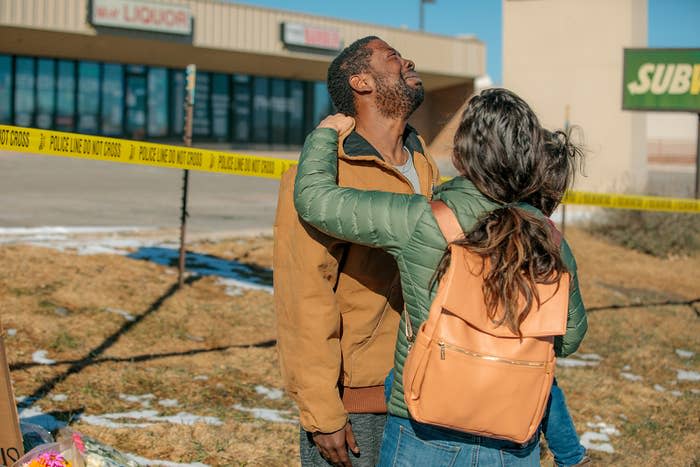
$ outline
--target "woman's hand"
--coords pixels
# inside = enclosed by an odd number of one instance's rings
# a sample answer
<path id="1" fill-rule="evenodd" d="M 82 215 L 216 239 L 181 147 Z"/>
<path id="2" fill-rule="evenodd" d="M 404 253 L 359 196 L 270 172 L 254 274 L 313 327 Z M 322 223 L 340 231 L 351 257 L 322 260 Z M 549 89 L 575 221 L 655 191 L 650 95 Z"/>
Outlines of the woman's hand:
<path id="1" fill-rule="evenodd" d="M 346 131 L 353 127 L 354 123 L 354 118 L 345 115 L 341 113 L 339 113 L 332 115 L 328 116 L 320 122 L 317 128 L 329 128 L 335 130 L 339 135 Z"/>

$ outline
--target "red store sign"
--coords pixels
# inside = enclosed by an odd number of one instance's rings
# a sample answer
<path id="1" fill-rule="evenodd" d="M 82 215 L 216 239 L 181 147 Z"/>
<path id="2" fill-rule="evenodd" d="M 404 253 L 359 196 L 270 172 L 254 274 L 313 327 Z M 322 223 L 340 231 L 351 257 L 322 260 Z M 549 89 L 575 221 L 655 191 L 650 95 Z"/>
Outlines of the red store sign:
<path id="1" fill-rule="evenodd" d="M 311 26 L 298 23 L 283 22 L 282 31 L 282 41 L 288 45 L 313 48 L 337 51 L 342 48 L 342 42 L 340 32 L 336 29 L 324 27 Z"/>
<path id="2" fill-rule="evenodd" d="M 187 6 L 147 2 L 136 0 L 92 0 L 92 25 L 101 26 L 132 29 L 187 35 L 192 34 L 192 14 Z"/>

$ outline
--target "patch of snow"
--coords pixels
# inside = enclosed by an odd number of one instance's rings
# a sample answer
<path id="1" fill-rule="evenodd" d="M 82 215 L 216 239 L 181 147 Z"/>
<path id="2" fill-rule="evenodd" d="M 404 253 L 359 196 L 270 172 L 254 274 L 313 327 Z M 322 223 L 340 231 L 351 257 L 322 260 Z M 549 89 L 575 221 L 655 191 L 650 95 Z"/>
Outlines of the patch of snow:
<path id="1" fill-rule="evenodd" d="M 587 426 L 592 429 L 598 431 L 585 431 L 581 437 L 581 443 L 587 450 L 595 450 L 610 453 L 615 453 L 614 449 L 610 441 L 610 436 L 619 436 L 620 434 L 619 430 L 613 425 L 602 422 L 602 418 L 599 416 L 595 416 L 596 423 L 587 422 Z"/>
<path id="2" fill-rule="evenodd" d="M 676 390 L 674 390 L 669 393 L 676 397 L 681 397 L 683 395 L 682 391 Z"/>
<path id="3" fill-rule="evenodd" d="M 592 367 L 600 365 L 598 361 L 590 361 L 580 360 L 572 358 L 556 358 L 556 365 L 562 367 Z"/>
<path id="4" fill-rule="evenodd" d="M 279 410 L 260 408 L 246 408 L 239 404 L 235 404 L 234 407 L 237 410 L 250 413 L 256 418 L 262 419 L 267 421 L 279 423 L 296 423 L 296 420 L 288 418 L 285 416 L 291 412 L 287 410 Z"/>
<path id="5" fill-rule="evenodd" d="M 621 372 L 620 375 L 621 376 L 626 379 L 630 381 L 642 381 L 644 377 L 627 372 Z"/>
<path id="6" fill-rule="evenodd" d="M 58 402 L 63 402 L 68 400 L 68 396 L 64 394 L 56 394 L 51 397 L 51 400 Z"/>
<path id="7" fill-rule="evenodd" d="M 599 354 L 593 353 L 590 353 L 586 354 L 576 354 L 574 355 L 584 360 L 589 360 L 600 361 L 603 359 Z"/>
<path id="8" fill-rule="evenodd" d="M 693 371 L 680 370 L 676 370 L 677 372 L 677 380 L 680 381 L 700 381 L 700 373 Z"/>
<path id="9" fill-rule="evenodd" d="M 151 423 L 128 423 L 114 422 L 102 416 L 96 415 L 83 415 L 85 414 L 79 416 L 79 420 L 85 423 L 95 426 L 99 426 L 105 428 L 117 429 L 122 428 L 144 428 L 148 427 L 152 425 Z"/>
<path id="10" fill-rule="evenodd" d="M 7 336 L 12 337 L 16 336 L 17 332 L 17 330 L 12 328 L 8 329 L 6 331 Z"/>
<path id="11" fill-rule="evenodd" d="M 631 370 L 631 366 L 629 365 L 625 365 L 622 369 L 622 371 L 629 371 Z"/>
<path id="12" fill-rule="evenodd" d="M 51 359 L 47 358 L 47 350 L 36 350 L 32 355 L 32 361 L 39 364 L 46 365 L 52 365 L 56 363 L 56 361 Z"/>
<path id="13" fill-rule="evenodd" d="M 133 315 L 126 311 L 122 309 L 117 308 L 107 307 L 108 308 L 104 308 L 104 311 L 122 316 L 126 321 L 133 321 L 136 319 Z"/>
<path id="14" fill-rule="evenodd" d="M 177 407 L 180 405 L 178 401 L 174 399 L 165 399 L 158 401 L 158 404 L 165 407 Z"/>
<path id="15" fill-rule="evenodd" d="M 655 390 L 659 392 L 662 392 L 666 391 L 666 388 L 658 384 L 655 384 L 654 387 Z"/>
<path id="16" fill-rule="evenodd" d="M 208 376 L 204 375 L 198 375 L 194 377 L 193 380 L 198 381 L 206 381 L 210 378 Z"/>
<path id="17" fill-rule="evenodd" d="M 133 395 L 119 394 L 119 399 L 127 402 L 138 403 L 145 407 L 149 407 L 151 402 L 151 401 L 155 399 L 155 395 L 148 393 L 150 394 L 138 395 Z"/>
<path id="18" fill-rule="evenodd" d="M 256 393 L 264 396 L 269 399 L 276 400 L 280 399 L 283 395 L 283 391 L 278 389 L 271 389 L 261 385 L 255 387 Z"/>
<path id="19" fill-rule="evenodd" d="M 60 316 L 62 316 L 64 317 L 69 315 L 69 311 L 66 308 L 62 307 L 56 307 L 54 311 L 54 313 Z"/>
<path id="20" fill-rule="evenodd" d="M 223 425 L 222 421 L 216 417 L 200 416 L 184 412 L 179 413 L 171 416 L 160 416 L 156 410 L 144 410 L 140 411 L 132 411 L 116 413 L 111 413 L 99 415 L 81 415 L 80 420 L 93 425 L 102 426 L 109 428 L 140 427 L 150 426 L 155 423 L 167 423 L 185 425 L 193 425 L 197 423 L 203 423 L 211 425 Z M 142 423 L 120 422 L 117 420 L 136 420 L 143 421 Z"/>
<path id="21" fill-rule="evenodd" d="M 271 294 L 273 293 L 273 289 L 271 286 L 254 284 L 246 281 L 228 278 L 220 278 L 217 280 L 217 284 L 222 285 L 226 287 L 226 294 L 232 296 L 239 296 L 243 294 L 243 290 L 259 290 L 267 292 Z"/>
<path id="22" fill-rule="evenodd" d="M 123 233 L 131 233 L 155 230 L 151 228 L 125 227 L 71 227 L 51 226 L 49 227 L 25 228 L 0 228 L 0 244 L 26 244 L 54 249 L 59 251 L 74 250 L 80 255 L 101 254 L 114 254 L 125 255 L 134 249 L 146 245 L 152 245 L 159 242 L 152 240 L 105 236 Z M 76 235 L 84 237 L 77 238 Z"/>
<path id="23" fill-rule="evenodd" d="M 690 351 L 682 349 L 675 349 L 675 353 L 681 358 L 686 358 L 684 359 L 692 358 L 695 354 L 695 352 Z"/>
<path id="24" fill-rule="evenodd" d="M 594 423 L 588 422 L 587 426 L 592 429 L 597 429 L 599 433 L 604 433 L 602 434 L 618 436 L 620 435 L 619 429 L 618 431 L 615 426 L 607 424 L 603 422 Z"/>
<path id="25" fill-rule="evenodd" d="M 131 460 L 142 466 L 154 466 L 177 467 L 210 467 L 206 464 L 198 463 L 178 463 L 169 461 L 155 460 L 148 459 L 132 454 L 125 454 Z"/>
<path id="26" fill-rule="evenodd" d="M 693 388 L 689 391 L 691 391 L 691 393 L 696 395 L 700 394 L 700 389 Z"/>
<path id="27" fill-rule="evenodd" d="M 597 433 L 588 431 L 584 432 L 580 439 L 581 444 L 588 450 L 592 450 L 604 452 L 609 453 L 614 453 L 615 451 L 611 443 L 606 442 L 610 440 L 608 435 L 603 433 Z"/>

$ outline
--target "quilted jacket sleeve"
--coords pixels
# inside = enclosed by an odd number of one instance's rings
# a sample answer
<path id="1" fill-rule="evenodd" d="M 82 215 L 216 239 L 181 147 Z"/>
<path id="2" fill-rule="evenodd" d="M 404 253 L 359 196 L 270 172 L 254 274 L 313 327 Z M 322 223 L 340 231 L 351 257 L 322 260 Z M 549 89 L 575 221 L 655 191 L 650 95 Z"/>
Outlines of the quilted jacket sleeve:
<path id="1" fill-rule="evenodd" d="M 354 189 L 337 187 L 337 158 L 338 136 L 336 130 L 321 128 L 313 131 L 307 138 L 300 158 L 295 185 L 294 197 L 296 210 L 302 219 L 325 233 L 342 240 L 385 249 L 394 256 L 398 255 L 413 233 L 419 219 L 430 208 L 425 196 L 397 194 L 377 191 L 365 191 Z"/>
<path id="2" fill-rule="evenodd" d="M 566 335 L 555 339 L 555 352 L 558 357 L 565 357 L 572 354 L 577 350 L 587 331 L 588 325 L 586 311 L 580 291 L 578 281 L 576 262 L 568 243 L 564 240 L 561 247 L 562 257 L 571 275 Z"/>

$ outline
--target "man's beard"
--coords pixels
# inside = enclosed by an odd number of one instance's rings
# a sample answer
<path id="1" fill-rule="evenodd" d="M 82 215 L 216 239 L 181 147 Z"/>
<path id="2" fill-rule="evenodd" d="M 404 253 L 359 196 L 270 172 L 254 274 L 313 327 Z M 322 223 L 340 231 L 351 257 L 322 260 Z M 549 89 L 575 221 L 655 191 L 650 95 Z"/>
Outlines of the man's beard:
<path id="1" fill-rule="evenodd" d="M 422 85 L 413 88 L 407 84 L 402 73 L 399 80 L 394 84 L 389 83 L 386 75 L 375 74 L 373 75 L 376 85 L 376 93 L 375 102 L 381 114 L 387 118 L 406 119 L 420 106 L 424 99 L 424 90 Z"/>

